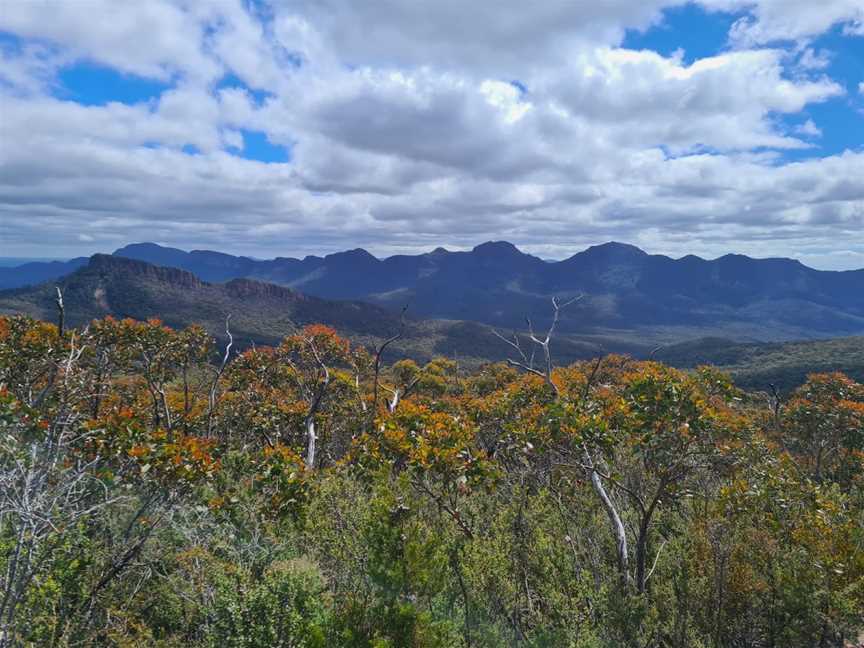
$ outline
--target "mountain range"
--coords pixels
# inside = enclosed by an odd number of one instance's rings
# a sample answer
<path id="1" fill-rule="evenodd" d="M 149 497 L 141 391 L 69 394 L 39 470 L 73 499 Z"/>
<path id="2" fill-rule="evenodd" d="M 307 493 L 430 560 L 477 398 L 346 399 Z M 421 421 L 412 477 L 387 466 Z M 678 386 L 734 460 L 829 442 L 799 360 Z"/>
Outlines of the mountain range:
<path id="1" fill-rule="evenodd" d="M 403 329 L 404 336 L 389 348 L 396 357 L 404 356 L 423 361 L 438 355 L 445 355 L 474 363 L 488 359 L 499 360 L 507 357 L 508 347 L 494 335 L 491 327 L 473 322 L 405 318 L 383 307 L 358 301 L 328 300 L 303 294 L 286 287 L 243 278 L 217 283 L 206 282 L 187 271 L 112 255 L 93 255 L 84 266 L 57 280 L 32 286 L 0 291 L 0 315 L 24 313 L 45 321 L 57 321 L 56 287 L 63 293 L 66 322 L 73 326 L 83 325 L 94 319 L 109 316 L 144 320 L 155 317 L 176 328 L 198 322 L 219 339 L 225 339 L 225 319 L 231 314 L 230 324 L 238 349 L 255 344 L 276 344 L 295 327 L 313 323 L 325 323 L 356 343 L 372 347 Z M 611 340 L 582 340 L 560 339 L 555 347 L 563 363 L 598 355 Z M 639 353 L 639 347 L 620 349 Z"/>
<path id="2" fill-rule="evenodd" d="M 56 286 L 63 291 L 67 322 L 75 326 L 106 315 L 143 319 L 157 317 L 176 328 L 199 322 L 220 340 L 224 338 L 225 317 L 229 314 L 238 350 L 254 344 L 275 344 L 296 326 L 319 322 L 329 324 L 356 343 L 372 347 L 401 329 L 405 335 L 390 348 L 389 362 L 403 356 L 425 361 L 438 354 L 454 357 L 468 365 L 507 358 L 511 349 L 495 335 L 491 326 L 476 322 L 442 319 L 422 319 L 410 314 L 404 321 L 395 310 L 357 300 L 330 300 L 305 294 L 287 287 L 246 278 L 236 278 L 221 282 L 206 282 L 189 271 L 113 255 L 95 255 L 68 275 L 36 285 L 0 291 L 0 314 L 25 313 L 47 321 L 56 320 Z M 628 335 L 606 335 L 561 331 L 553 342 L 553 355 L 559 365 L 612 352 L 655 358 L 681 368 L 713 363 L 731 374 L 742 387 L 764 390 L 770 382 L 787 391 L 802 382 L 809 372 L 841 370 L 856 378 L 864 379 L 864 337 L 788 342 L 753 343 L 713 337 L 688 338 L 658 347 L 655 341 L 638 335 L 638 330 Z"/>
<path id="3" fill-rule="evenodd" d="M 679 259 L 648 254 L 636 247 L 612 242 L 588 248 L 562 261 L 547 261 L 523 252 L 508 242 L 488 242 L 461 253 L 440 248 L 425 254 L 392 256 L 380 260 L 361 248 L 324 256 L 262 260 L 205 250 L 185 251 L 149 243 L 127 245 L 112 255 L 185 270 L 206 282 L 217 283 L 243 278 L 281 285 L 311 296 L 332 300 L 358 300 L 398 312 L 407 302 L 416 317 L 473 321 L 508 328 L 522 327 L 526 316 L 536 318 L 540 327 L 550 314 L 550 297 L 585 296 L 561 315 L 561 332 L 613 337 L 634 342 L 674 342 L 699 336 L 716 335 L 741 341 L 808 339 L 864 333 L 864 271 L 818 271 L 786 258 L 758 259 L 731 254 L 710 261 L 691 255 Z M 88 264 L 86 257 L 63 262 L 32 263 L 14 268 L 0 268 L 0 288 L 11 288 L 56 279 Z"/>

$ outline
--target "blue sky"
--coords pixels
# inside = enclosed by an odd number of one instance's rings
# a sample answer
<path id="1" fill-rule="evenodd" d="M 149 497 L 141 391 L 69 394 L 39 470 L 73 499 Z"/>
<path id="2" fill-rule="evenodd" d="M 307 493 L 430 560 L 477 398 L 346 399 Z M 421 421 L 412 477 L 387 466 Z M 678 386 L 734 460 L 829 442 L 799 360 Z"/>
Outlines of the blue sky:
<path id="1" fill-rule="evenodd" d="M 810 106 L 804 111 L 804 115 L 818 125 L 822 133 L 821 137 L 813 141 L 814 149 L 811 155 L 823 155 L 836 154 L 848 149 L 861 151 L 864 146 L 864 94 L 858 90 L 864 70 L 864 39 L 843 37 L 841 27 L 837 26 L 821 37 L 813 41 L 812 49 L 824 54 L 828 64 L 820 71 L 837 82 L 845 89 L 845 94 L 822 103 Z"/>
<path id="2" fill-rule="evenodd" d="M 657 24 L 645 29 L 632 28 L 628 30 L 621 46 L 632 49 L 647 49 L 655 51 L 666 56 L 671 56 L 680 49 L 683 53 L 683 60 L 689 64 L 701 58 L 713 56 L 729 48 L 728 34 L 733 24 L 742 17 L 742 12 L 710 12 L 696 5 L 688 4 L 665 9 L 662 13 L 662 18 Z"/>
<path id="3" fill-rule="evenodd" d="M 810 106 L 795 115 L 775 115 L 784 128 L 793 130 L 812 120 L 822 135 L 806 137 L 808 148 L 784 152 L 782 158 L 789 161 L 841 153 L 845 150 L 861 150 L 864 145 L 864 97 L 858 90 L 864 71 L 864 39 L 844 37 L 842 25 L 836 25 L 827 32 L 809 40 L 802 53 L 794 41 L 780 40 L 768 43 L 776 47 L 787 46 L 788 56 L 786 74 L 791 78 L 801 74 L 816 76 L 825 75 L 844 87 L 845 94 Z M 746 16 L 746 12 L 710 12 L 694 4 L 664 10 L 662 22 L 648 29 L 628 31 L 621 47 L 652 50 L 667 56 L 672 56 L 679 52 L 686 63 L 691 64 L 699 59 L 713 56 L 731 49 L 728 34 L 735 22 Z M 799 69 L 802 56 L 805 51 L 811 51 L 824 60 L 824 66 L 810 71 Z"/>
<path id="4" fill-rule="evenodd" d="M 488 238 L 504 238 L 545 257 L 565 256 L 580 248 L 614 238 L 665 254 L 792 256 L 819 268 L 864 268 L 864 7 L 854 0 L 825 0 L 817 13 L 804 0 L 653 0 L 574 6 L 565 0 L 551 0 L 530 11 L 516 0 L 479 0 L 470 15 L 457 0 L 413 3 L 296 2 L 290 5 L 230 0 L 203 7 L 165 0 L 134 3 L 36 1 L 9 5 L 0 18 L 0 134 L 6 153 L 0 163 L 0 239 L 9 256 L 58 257 L 105 251 L 138 239 L 263 256 L 323 253 L 362 245 L 379 254 L 472 246 Z"/>
<path id="5" fill-rule="evenodd" d="M 108 67 L 86 61 L 79 61 L 58 70 L 55 86 L 52 91 L 53 96 L 59 99 L 73 101 L 82 105 L 97 106 L 113 102 L 132 104 L 155 100 L 166 90 L 172 87 L 172 83 L 140 77 L 132 74 L 125 74 Z"/>
<path id="6" fill-rule="evenodd" d="M 59 70 L 56 84 L 52 91 L 52 96 L 62 100 L 70 100 L 85 106 L 103 106 L 111 102 L 131 104 L 156 102 L 163 92 L 172 88 L 175 83 L 154 80 L 114 70 L 108 67 L 85 61 L 75 63 Z M 263 131 L 240 129 L 242 144 L 238 141 L 237 146 L 229 146 L 226 150 L 230 153 L 246 159 L 270 163 L 284 163 L 290 161 L 290 147 L 272 143 Z M 259 106 L 269 97 L 267 92 L 250 88 L 233 74 L 228 74 L 215 85 L 215 90 L 230 88 L 239 89 L 249 94 Z M 200 153 L 197 147 L 190 146 L 185 149 L 191 154 Z"/>

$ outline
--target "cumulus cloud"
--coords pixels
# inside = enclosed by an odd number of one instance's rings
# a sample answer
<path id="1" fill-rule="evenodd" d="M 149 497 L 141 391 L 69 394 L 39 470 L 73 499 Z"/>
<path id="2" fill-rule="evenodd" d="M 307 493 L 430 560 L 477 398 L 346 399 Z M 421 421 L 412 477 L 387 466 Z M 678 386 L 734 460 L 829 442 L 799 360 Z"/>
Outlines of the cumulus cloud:
<path id="1" fill-rule="evenodd" d="M 812 119 L 809 119 L 804 123 L 795 127 L 795 132 L 805 136 L 814 137 L 819 137 L 822 135 L 822 131 L 815 124 Z"/>
<path id="2" fill-rule="evenodd" d="M 194 73 L 209 77 L 219 69 L 205 57 L 199 45 L 207 24 L 205 20 L 165 0 L 150 0 L 146 2 L 118 3 L 111 0 L 89 0 L 85 3 L 67 2 L 63 0 L 35 0 L 8 4 L 0 14 L 0 29 L 27 38 L 37 39 L 67 48 L 70 55 L 90 59 L 129 73 L 165 79 L 178 72 Z"/>
<path id="3" fill-rule="evenodd" d="M 781 53 L 774 50 L 734 52 L 700 60 L 687 67 L 674 58 L 666 58 L 649 51 L 637 52 L 619 49 L 602 49 L 581 57 L 569 77 L 552 79 L 547 88 L 551 101 L 557 93 L 570 111 L 591 121 L 608 124 L 611 129 L 622 130 L 617 135 L 621 145 L 666 146 L 677 152 L 706 147 L 722 150 L 741 150 L 759 147 L 797 148 L 801 143 L 776 130 L 768 118 L 771 113 L 796 113 L 809 103 L 820 102 L 843 93 L 841 86 L 826 80 L 793 82 L 784 78 L 780 62 Z M 734 122 L 727 118 L 735 114 Z"/>
<path id="4" fill-rule="evenodd" d="M 792 163 L 783 160 L 783 150 L 808 149 L 821 130 L 801 111 L 844 94 L 843 86 L 821 74 L 827 54 L 817 49 L 739 48 L 685 64 L 681 57 L 621 48 L 624 30 L 655 25 L 673 0 L 617 0 L 599 3 L 546 2 L 531 11 L 515 1 L 472 3 L 472 12 L 453 0 L 408 5 L 394 0 L 303 2 L 268 7 L 224 0 L 217 3 L 100 3 L 55 2 L 13 3 L 0 14 L 0 28 L 21 38 L 22 47 L 0 49 L 0 140 L 0 240 L 19 255 L 60 256 L 113 248 L 131 241 L 154 240 L 189 248 L 209 247 L 264 256 L 320 253 L 362 245 L 378 253 L 422 251 L 438 245 L 467 248 L 487 238 L 505 238 L 550 258 L 607 239 L 628 240 L 655 252 L 714 255 L 730 251 L 785 254 L 837 265 L 864 265 L 864 153 L 854 151 Z M 834 2 L 819 17 L 795 0 L 782 24 L 774 1 L 699 0 L 710 11 L 748 11 L 749 22 L 737 24 L 731 35 L 738 45 L 774 42 L 773 32 L 804 39 L 837 23 L 855 27 L 857 5 Z M 118 71 L 164 81 L 167 88 L 152 99 L 131 104 L 82 105 L 55 93 L 57 69 L 89 60 Z M 292 152 L 289 163 L 267 163 L 244 158 L 244 131 L 256 131 Z M 790 76 L 786 67 L 793 50 L 806 74 Z M 833 254 L 838 237 L 846 242 L 843 254 Z"/>
<path id="5" fill-rule="evenodd" d="M 864 20 L 864 5 L 858 0 L 822 0 L 816 3 L 809 0 L 698 0 L 700 4 L 710 9 L 728 11 L 748 11 L 748 15 L 741 18 L 736 22 L 730 34 L 731 41 L 742 47 L 746 47 L 781 41 L 799 41 L 809 39 L 825 32 L 836 25 L 842 25 L 845 32 L 850 35 L 862 33 L 862 24 Z"/>
<path id="6" fill-rule="evenodd" d="M 318 41 L 322 42 L 342 60 L 360 66 L 388 67 L 393 66 L 438 67 L 487 75 L 509 70 L 511 74 L 522 74 L 565 58 L 578 47 L 619 42 L 627 28 L 645 28 L 660 19 L 660 9 L 673 3 L 668 0 L 610 0 L 603 2 L 573 2 L 569 0 L 547 0 L 528 7 L 520 0 L 486 0 L 470 3 L 470 8 L 460 0 L 438 0 L 434 2 L 403 2 L 399 0 L 375 0 L 359 3 L 348 0 L 303 0 L 295 5 L 319 34 Z"/>

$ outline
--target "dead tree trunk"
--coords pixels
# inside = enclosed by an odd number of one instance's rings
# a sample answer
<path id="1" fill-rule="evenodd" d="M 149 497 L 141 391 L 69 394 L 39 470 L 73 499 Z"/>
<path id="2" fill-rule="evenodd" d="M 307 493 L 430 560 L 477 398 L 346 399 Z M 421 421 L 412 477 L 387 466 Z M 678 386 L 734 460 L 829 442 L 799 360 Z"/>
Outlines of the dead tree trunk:
<path id="1" fill-rule="evenodd" d="M 519 360 L 507 359 L 510 365 L 543 378 L 546 383 L 553 392 L 555 400 L 561 399 L 560 390 L 553 380 L 553 363 L 550 344 L 560 318 L 561 309 L 581 299 L 581 295 L 561 304 L 556 297 L 552 299 L 553 313 L 553 320 L 545 336 L 541 338 L 535 334 L 531 320 L 527 318 L 528 338 L 534 346 L 530 357 L 523 348 L 518 335 L 514 333 L 512 338 L 507 338 L 494 330 L 494 334 L 514 349 L 519 355 Z M 616 543 L 616 559 L 622 591 L 627 589 L 632 581 L 630 574 L 628 540 L 625 526 L 617 506 L 610 496 L 596 467 L 595 460 L 587 446 L 583 445 L 583 464 L 587 472 L 592 488 L 600 501 L 609 520 Z M 535 352 L 539 348 L 542 353 L 543 367 L 539 369 L 534 367 Z M 585 393 L 586 399 L 590 388 L 590 384 L 599 367 L 599 361 L 587 383 Z"/>

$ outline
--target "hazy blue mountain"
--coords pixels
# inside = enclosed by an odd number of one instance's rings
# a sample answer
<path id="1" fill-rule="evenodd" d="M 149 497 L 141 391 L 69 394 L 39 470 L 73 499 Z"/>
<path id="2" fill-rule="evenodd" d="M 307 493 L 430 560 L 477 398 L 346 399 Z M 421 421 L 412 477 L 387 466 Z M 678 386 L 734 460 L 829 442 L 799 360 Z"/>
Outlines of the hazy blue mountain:
<path id="1" fill-rule="evenodd" d="M 171 251 L 151 245 L 126 247 L 115 254 L 182 267 L 210 281 L 224 281 L 229 273 L 274 282 L 329 299 L 358 299 L 397 309 L 410 301 L 412 312 L 424 317 L 473 320 L 506 327 L 521 327 L 527 314 L 541 319 L 548 315 L 550 295 L 569 296 L 585 293 L 584 299 L 566 311 L 561 324 L 562 332 L 649 329 L 670 339 L 694 333 L 726 334 L 737 338 L 786 339 L 864 333 L 864 271 L 833 272 L 813 270 L 791 259 L 756 259 L 732 254 L 711 261 L 690 255 L 680 259 L 648 254 L 634 246 L 613 242 L 595 246 L 561 261 L 549 262 L 524 253 L 507 242 L 488 242 L 466 252 L 450 252 L 440 248 L 426 254 L 378 259 L 361 249 L 320 257 L 261 261 L 212 253 Z"/>
<path id="2" fill-rule="evenodd" d="M 64 261 L 64 259 L 33 257 L 0 257 L 0 267 L 6 268 L 7 267 L 17 267 L 25 264 L 37 262 L 40 263 L 47 263 L 53 261 Z"/>
<path id="3" fill-rule="evenodd" d="M 64 276 L 85 265 L 88 261 L 86 256 L 65 261 L 30 262 L 9 267 L 0 267 L 0 290 L 36 284 Z"/>
<path id="4" fill-rule="evenodd" d="M 232 330 L 239 349 L 254 343 L 274 345 L 297 326 L 313 323 L 331 324 L 341 334 L 360 344 L 375 345 L 399 331 L 402 325 L 400 315 L 382 307 L 358 301 L 333 301 L 307 295 L 282 286 L 243 278 L 232 279 L 224 283 L 209 283 L 182 269 L 159 266 L 142 261 L 106 255 L 94 255 L 87 264 L 63 278 L 38 285 L 0 291 L 0 315 L 23 313 L 48 321 L 56 321 L 56 286 L 63 291 L 66 319 L 70 325 L 80 326 L 94 319 L 110 316 L 143 320 L 155 317 L 176 328 L 199 323 L 217 337 L 224 337 L 225 318 L 230 313 Z M 447 355 L 470 363 L 507 357 L 509 349 L 487 326 L 478 323 L 447 320 L 426 320 L 408 316 L 403 337 L 390 347 L 391 359 L 406 356 L 425 361 L 436 355 Z M 634 353 L 644 352 L 646 348 L 610 340 L 578 340 L 561 338 L 556 346 L 558 360 L 566 362 L 595 356 L 607 348 Z"/>
<path id="5" fill-rule="evenodd" d="M 721 335 L 739 340 L 777 340 L 859 334 L 864 332 L 864 270 L 837 272 L 815 270 L 791 259 L 755 259 L 735 254 L 708 261 L 692 255 L 678 259 L 648 254 L 634 246 L 613 242 L 591 247 L 561 261 L 547 261 L 525 253 L 507 242 L 488 242 L 465 252 L 452 252 L 439 248 L 427 254 L 394 256 L 380 260 L 361 248 L 329 255 L 261 260 L 209 251 L 187 252 L 150 243 L 125 246 L 113 254 L 189 271 L 206 282 L 221 282 L 243 277 L 279 284 L 313 296 L 339 300 L 359 300 L 398 310 L 408 302 L 413 313 L 421 317 L 471 320 L 506 327 L 522 327 L 526 315 L 538 319 L 538 327 L 548 317 L 550 296 L 569 297 L 584 293 L 584 298 L 565 312 L 560 325 L 563 332 L 606 334 L 623 331 L 639 331 L 659 340 L 687 339 L 699 335 Z M 53 279 L 46 268 L 40 275 L 32 266 L 18 284 L 6 282 L 5 286 L 33 283 L 33 277 Z"/>

